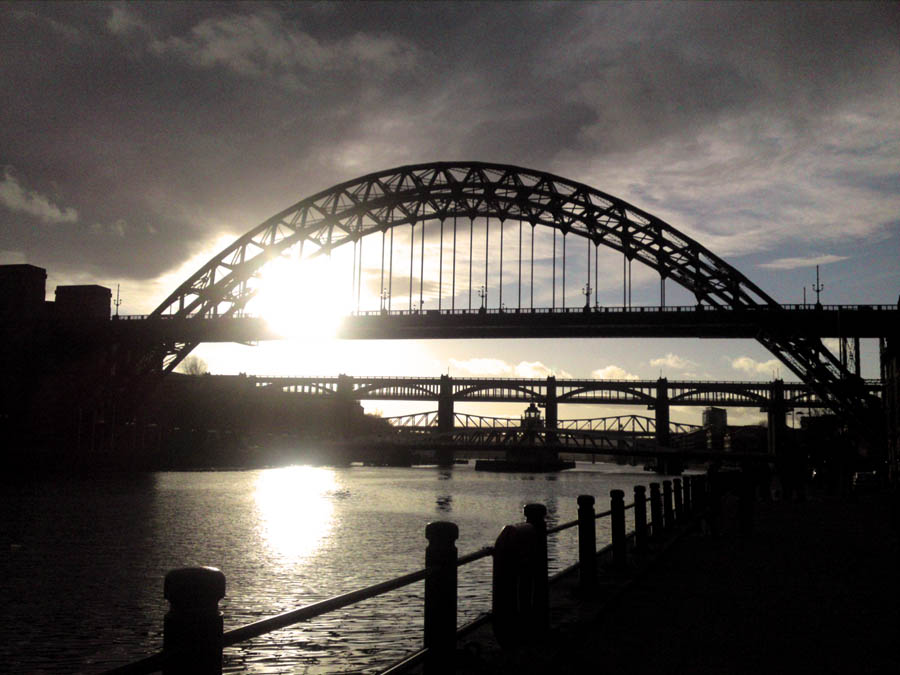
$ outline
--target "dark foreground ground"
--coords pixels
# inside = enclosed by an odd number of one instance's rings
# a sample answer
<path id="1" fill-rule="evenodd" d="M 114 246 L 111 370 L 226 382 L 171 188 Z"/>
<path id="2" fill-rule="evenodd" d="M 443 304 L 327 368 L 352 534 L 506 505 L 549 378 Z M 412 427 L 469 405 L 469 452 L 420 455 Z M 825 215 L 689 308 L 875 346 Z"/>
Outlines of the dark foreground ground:
<path id="1" fill-rule="evenodd" d="M 460 643 L 457 673 L 900 673 L 900 562 L 897 533 L 892 526 L 887 497 L 869 494 L 854 501 L 832 497 L 815 497 L 799 503 L 756 504 L 754 531 L 750 536 L 742 535 L 734 515 L 736 503 L 727 502 L 718 537 L 698 532 L 687 534 L 627 587 L 607 576 L 599 591 L 587 599 L 579 597 L 572 582 L 561 582 L 552 589 L 551 633 L 514 653 L 502 652 L 493 639 L 489 625 L 476 631 Z"/>

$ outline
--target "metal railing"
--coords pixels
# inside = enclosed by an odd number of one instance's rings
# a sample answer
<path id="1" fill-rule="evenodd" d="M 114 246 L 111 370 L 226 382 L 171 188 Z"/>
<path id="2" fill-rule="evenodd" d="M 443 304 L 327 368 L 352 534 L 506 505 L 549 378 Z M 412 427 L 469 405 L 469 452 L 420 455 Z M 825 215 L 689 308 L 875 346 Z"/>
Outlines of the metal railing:
<path id="1" fill-rule="evenodd" d="M 206 675 L 222 673 L 223 649 L 421 581 L 425 581 L 423 648 L 388 668 L 385 673 L 400 673 L 424 660 L 426 674 L 447 672 L 452 663 L 457 637 L 491 620 L 500 644 L 527 638 L 508 627 L 528 625 L 536 630 L 549 625 L 549 584 L 578 571 L 580 588 L 592 589 L 598 581 L 598 559 L 607 555 L 613 573 L 626 569 L 628 555 L 639 554 L 690 522 L 691 517 L 707 510 L 722 495 L 719 473 L 680 478 L 651 484 L 649 499 L 644 486 L 634 486 L 634 501 L 626 506 L 622 489 L 610 491 L 610 508 L 595 514 L 593 495 L 578 496 L 578 519 L 547 528 L 545 506 L 531 503 L 524 508 L 526 523 L 504 527 L 495 544 L 458 557 L 455 542 L 459 534 L 456 524 L 440 520 L 427 525 L 426 568 L 223 632 L 218 602 L 224 596 L 225 576 L 215 568 L 184 568 L 167 573 L 164 594 L 171 604 L 165 619 L 163 650 L 138 661 L 107 671 L 105 675 L 138 675 L 155 672 Z M 457 624 L 457 568 L 491 556 L 494 560 L 492 611 L 459 628 Z M 578 527 L 578 562 L 550 576 L 547 571 L 547 536 Z M 527 581 L 535 591 L 526 606 L 502 590 L 523 582 L 508 575 L 529 575 Z M 597 551 L 596 545 L 596 520 L 611 518 L 611 543 Z M 634 532 L 625 533 L 625 511 L 634 509 Z M 647 520 L 647 503 L 652 517 Z"/>

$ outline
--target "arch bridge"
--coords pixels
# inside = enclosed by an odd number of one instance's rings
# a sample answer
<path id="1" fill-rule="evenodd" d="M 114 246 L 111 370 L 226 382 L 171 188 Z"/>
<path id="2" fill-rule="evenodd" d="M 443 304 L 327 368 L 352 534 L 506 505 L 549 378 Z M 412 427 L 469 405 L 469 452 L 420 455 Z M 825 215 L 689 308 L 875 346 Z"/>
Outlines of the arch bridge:
<path id="1" fill-rule="evenodd" d="M 290 257 L 307 266 L 324 257 L 343 258 L 349 266 L 342 289 L 358 337 L 372 337 L 369 327 L 389 321 L 396 329 L 413 326 L 400 337 L 426 337 L 433 322 L 449 315 L 458 336 L 473 337 L 492 325 L 514 327 L 500 334 L 578 336 L 577 324 L 587 316 L 600 316 L 599 277 L 601 248 L 622 256 L 622 308 L 632 310 L 631 266 L 635 261 L 653 270 L 660 279 L 659 319 L 665 325 L 676 313 L 665 316 L 667 282 L 676 283 L 695 299 L 697 312 L 688 324 L 701 325 L 705 317 L 744 316 L 743 326 L 813 391 L 818 400 L 845 418 L 862 422 L 864 412 L 875 404 L 863 382 L 853 375 L 852 360 L 858 364 L 858 349 L 850 349 L 849 369 L 783 307 L 735 268 L 691 238 L 650 213 L 593 187 L 548 173 L 507 165 L 467 161 L 418 164 L 377 172 L 342 183 L 297 202 L 253 228 L 210 259 L 162 302 L 148 319 L 239 318 L 260 292 L 264 267 Z M 182 336 L 148 352 L 138 369 L 171 371 L 197 343 L 196 338 Z M 312 279 L 299 294 L 320 294 L 323 284 Z M 546 321 L 534 300 L 549 304 Z M 885 329 L 896 330 L 896 311 Z M 468 320 L 476 327 L 466 331 L 458 328 Z M 540 251 L 552 251 L 549 262 Z"/>

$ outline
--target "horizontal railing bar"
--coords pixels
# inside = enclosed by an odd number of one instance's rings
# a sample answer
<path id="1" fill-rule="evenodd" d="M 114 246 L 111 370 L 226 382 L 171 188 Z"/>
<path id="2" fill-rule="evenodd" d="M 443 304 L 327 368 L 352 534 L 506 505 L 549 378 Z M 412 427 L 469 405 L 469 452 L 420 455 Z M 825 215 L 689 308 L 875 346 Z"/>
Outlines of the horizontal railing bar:
<path id="1" fill-rule="evenodd" d="M 595 520 L 604 517 L 613 515 L 611 510 L 607 510 L 607 511 L 600 512 L 594 515 Z"/>
<path id="2" fill-rule="evenodd" d="M 457 561 L 457 567 L 459 567 L 492 555 L 494 551 L 494 546 L 489 546 L 459 557 Z"/>
<path id="3" fill-rule="evenodd" d="M 223 645 L 227 647 L 238 643 L 315 617 L 408 585 L 425 579 L 428 574 L 427 568 L 406 575 L 337 596 L 271 617 L 225 632 L 223 636 Z"/>
<path id="4" fill-rule="evenodd" d="M 574 527 L 579 523 L 577 519 L 547 529 L 546 534 L 553 534 Z"/>

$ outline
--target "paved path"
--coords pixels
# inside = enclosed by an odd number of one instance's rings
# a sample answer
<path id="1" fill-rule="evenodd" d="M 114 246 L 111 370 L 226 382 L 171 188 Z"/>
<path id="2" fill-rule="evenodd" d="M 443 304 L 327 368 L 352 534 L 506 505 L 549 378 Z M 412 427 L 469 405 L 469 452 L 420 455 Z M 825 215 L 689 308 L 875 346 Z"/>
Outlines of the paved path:
<path id="1" fill-rule="evenodd" d="M 607 588 L 588 600 L 577 599 L 571 587 L 554 591 L 553 628 L 548 639 L 513 654 L 503 653 L 492 640 L 488 628 L 472 634 L 459 651 L 459 673 L 836 673 L 900 673 L 900 554 L 896 532 L 892 530 L 885 497 L 869 496 L 854 502 L 824 496 L 800 503 L 757 504 L 754 534 L 742 537 L 733 518 L 734 503 L 726 504 L 721 535 L 716 538 L 693 533 L 674 546 L 648 574 L 617 596 Z"/>

